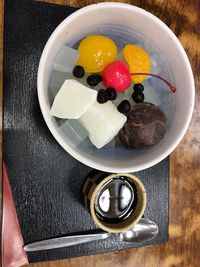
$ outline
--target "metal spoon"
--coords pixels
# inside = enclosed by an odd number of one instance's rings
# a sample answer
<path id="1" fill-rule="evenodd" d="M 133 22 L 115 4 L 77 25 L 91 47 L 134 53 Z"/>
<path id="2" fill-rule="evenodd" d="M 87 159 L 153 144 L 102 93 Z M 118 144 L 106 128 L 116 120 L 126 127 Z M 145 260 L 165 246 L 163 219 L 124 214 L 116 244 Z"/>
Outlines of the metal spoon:
<path id="1" fill-rule="evenodd" d="M 35 251 L 52 249 L 66 247 L 84 243 L 99 240 L 105 239 L 111 236 L 115 238 L 118 241 L 131 243 L 135 243 L 150 240 L 154 238 L 158 233 L 158 226 L 152 221 L 145 218 L 142 218 L 134 227 L 134 228 L 127 231 L 126 232 L 117 234 L 113 233 L 108 233 L 104 232 L 99 234 L 90 234 L 70 236 L 63 237 L 44 240 L 28 244 L 24 246 L 24 250 L 27 251 Z"/>

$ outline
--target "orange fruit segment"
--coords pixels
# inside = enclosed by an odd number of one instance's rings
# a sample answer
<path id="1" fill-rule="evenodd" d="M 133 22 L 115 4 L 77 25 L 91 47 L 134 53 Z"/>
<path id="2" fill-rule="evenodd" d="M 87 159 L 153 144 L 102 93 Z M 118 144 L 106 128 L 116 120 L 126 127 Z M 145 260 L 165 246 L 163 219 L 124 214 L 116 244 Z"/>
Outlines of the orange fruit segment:
<path id="1" fill-rule="evenodd" d="M 150 67 L 151 63 L 150 62 L 150 58 L 146 51 L 142 48 L 138 46 L 130 44 L 129 44 L 125 46 L 122 51 L 124 59 L 128 63 L 130 72 L 133 73 L 150 73 Z M 146 76 L 147 75 L 138 75 L 136 76 L 132 75 L 131 78 L 134 83 L 140 83 L 145 80 Z"/>

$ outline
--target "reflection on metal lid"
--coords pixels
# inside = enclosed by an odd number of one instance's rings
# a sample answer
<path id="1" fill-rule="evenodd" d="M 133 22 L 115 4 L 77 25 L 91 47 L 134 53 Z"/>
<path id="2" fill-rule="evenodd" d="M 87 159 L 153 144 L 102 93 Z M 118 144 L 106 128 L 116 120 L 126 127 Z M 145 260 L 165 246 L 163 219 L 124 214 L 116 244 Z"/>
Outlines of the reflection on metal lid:
<path id="1" fill-rule="evenodd" d="M 111 221 L 113 220 L 114 222 L 123 220 L 126 217 L 132 212 L 133 208 L 133 204 L 134 200 L 137 201 L 137 195 L 136 188 L 128 178 L 123 177 L 119 177 L 119 178 L 112 179 L 101 188 L 95 199 L 95 206 L 96 214 L 100 217 L 105 221 Z"/>

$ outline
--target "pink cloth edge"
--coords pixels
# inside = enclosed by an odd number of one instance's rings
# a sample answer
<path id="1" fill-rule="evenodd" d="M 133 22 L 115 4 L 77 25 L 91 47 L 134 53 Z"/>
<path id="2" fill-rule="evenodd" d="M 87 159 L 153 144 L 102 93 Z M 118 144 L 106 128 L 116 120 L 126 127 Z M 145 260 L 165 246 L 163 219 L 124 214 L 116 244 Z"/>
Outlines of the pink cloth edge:
<path id="1" fill-rule="evenodd" d="M 16 212 L 15 206 L 12 195 L 7 174 L 5 163 L 3 161 L 3 201 L 2 224 L 2 244 L 1 249 L 2 247 L 2 267 L 18 267 L 29 263 L 27 255 L 23 248 L 24 243 L 23 240 Z"/>

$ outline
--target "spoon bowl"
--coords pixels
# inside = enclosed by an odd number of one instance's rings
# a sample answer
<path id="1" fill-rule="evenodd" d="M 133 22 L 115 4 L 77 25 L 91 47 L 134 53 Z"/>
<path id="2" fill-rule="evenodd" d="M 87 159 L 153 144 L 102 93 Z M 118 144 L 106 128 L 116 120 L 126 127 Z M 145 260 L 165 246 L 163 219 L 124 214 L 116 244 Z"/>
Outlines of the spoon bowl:
<path id="1" fill-rule="evenodd" d="M 135 226 L 135 227 L 123 233 L 116 234 L 112 234 L 120 241 L 130 243 L 137 242 L 141 242 L 153 239 L 158 233 L 159 231 L 158 226 L 152 221 L 145 218 L 142 218 Z"/>

